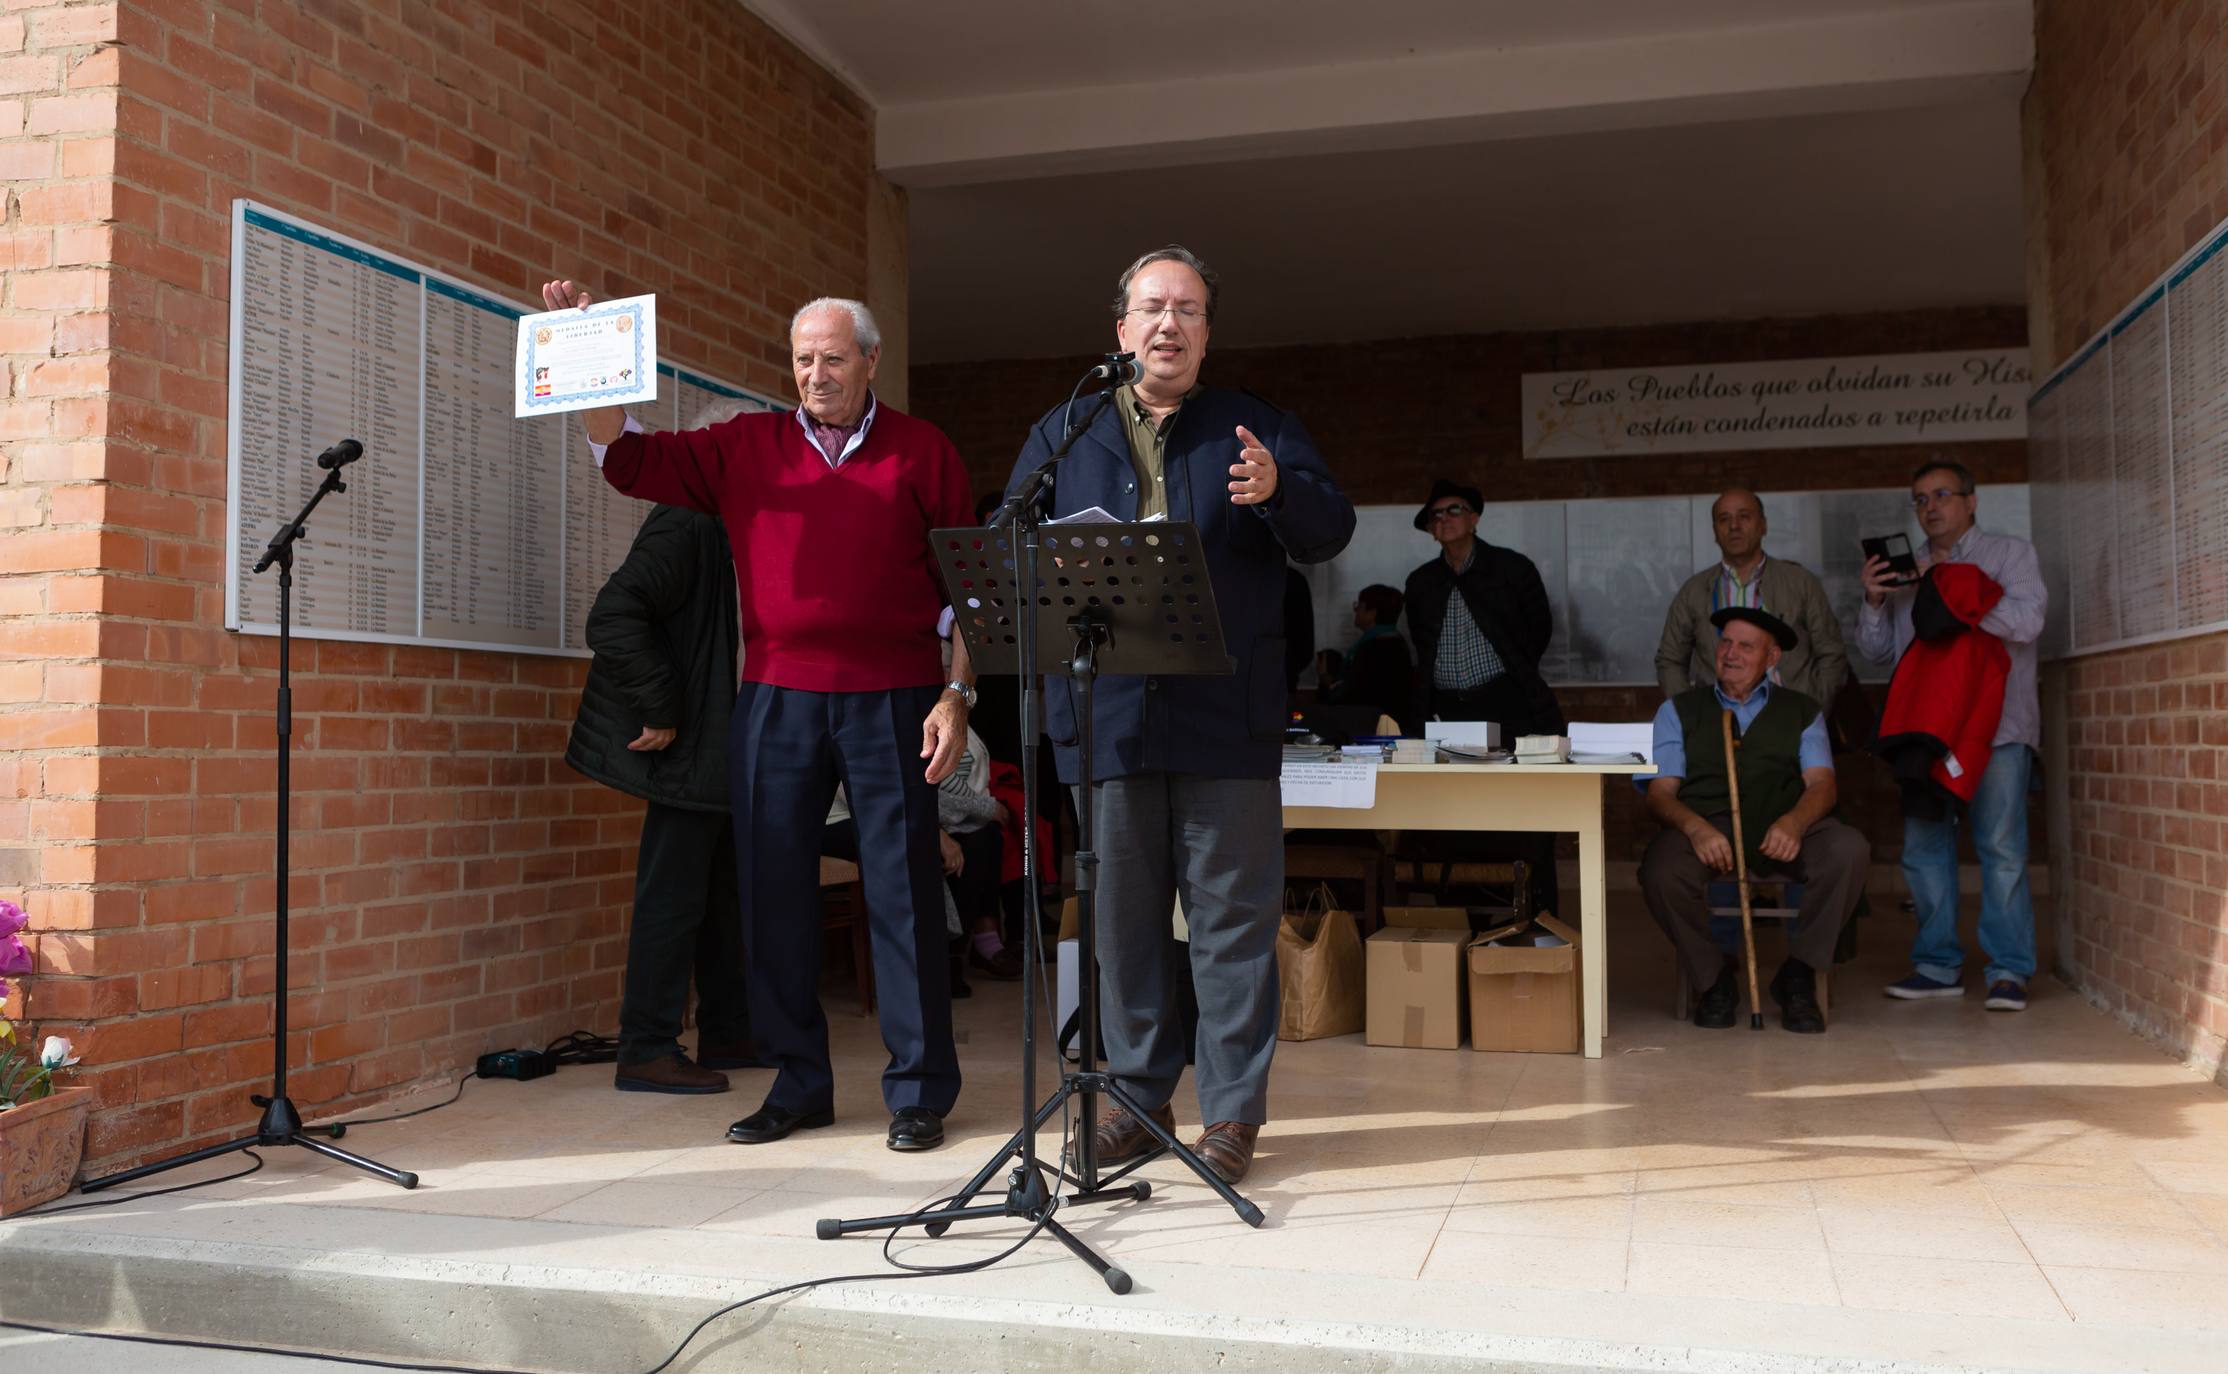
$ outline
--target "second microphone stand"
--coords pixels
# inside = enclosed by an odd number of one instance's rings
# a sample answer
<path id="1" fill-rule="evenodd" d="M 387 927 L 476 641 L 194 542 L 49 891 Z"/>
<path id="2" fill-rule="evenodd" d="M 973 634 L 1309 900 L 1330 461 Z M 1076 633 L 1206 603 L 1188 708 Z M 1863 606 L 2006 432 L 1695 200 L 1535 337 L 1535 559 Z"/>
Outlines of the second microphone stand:
<path id="1" fill-rule="evenodd" d="M 253 571 L 259 575 L 275 564 L 278 569 L 279 682 L 276 711 L 277 756 L 275 975 L 273 998 L 273 1085 L 269 1095 L 252 1095 L 251 1102 L 263 1111 L 253 1134 L 88 1181 L 80 1191 L 93 1193 L 157 1173 L 252 1148 L 294 1145 L 378 1176 L 405 1189 L 414 1189 L 419 1180 L 414 1172 L 395 1169 L 312 1137 L 287 1092 L 287 1022 L 289 991 L 289 879 L 291 692 L 291 598 L 294 545 L 306 536 L 306 519 L 326 495 L 346 491 L 342 470 L 362 449 L 352 439 L 330 450 L 318 461 L 328 471 L 299 514 L 272 537 Z M 346 1128 L 335 1125 L 316 1129 L 338 1138 Z"/>

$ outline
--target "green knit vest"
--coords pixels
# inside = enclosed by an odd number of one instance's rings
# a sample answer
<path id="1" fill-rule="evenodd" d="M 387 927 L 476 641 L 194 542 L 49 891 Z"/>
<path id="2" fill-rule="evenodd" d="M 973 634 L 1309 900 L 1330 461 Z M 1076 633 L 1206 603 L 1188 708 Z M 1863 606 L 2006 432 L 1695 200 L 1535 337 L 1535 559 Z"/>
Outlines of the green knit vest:
<path id="1" fill-rule="evenodd" d="M 1741 824 L 1751 873 L 1768 863 L 1759 849 L 1769 825 L 1791 810 L 1806 789 L 1801 776 L 1800 741 L 1802 733 L 1821 712 L 1815 701 L 1789 688 L 1773 686 L 1763 707 L 1745 731 L 1735 729 L 1741 796 Z M 1705 818 L 1731 814 L 1731 798 L 1720 717 L 1725 710 L 1710 685 L 1691 688 L 1673 699 L 1685 742 L 1686 772 L 1677 799 Z"/>

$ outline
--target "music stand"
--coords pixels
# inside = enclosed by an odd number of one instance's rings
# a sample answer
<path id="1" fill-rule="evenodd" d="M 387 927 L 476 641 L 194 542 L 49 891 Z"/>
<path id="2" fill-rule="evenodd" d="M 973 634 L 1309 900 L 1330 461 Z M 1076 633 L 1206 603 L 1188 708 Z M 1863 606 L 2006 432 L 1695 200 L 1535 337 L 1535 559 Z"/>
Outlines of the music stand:
<path id="1" fill-rule="evenodd" d="M 1078 922 L 1079 1061 L 1045 1102 L 1035 1103 L 1035 978 L 1023 978 L 1022 1126 L 946 1206 L 913 1214 L 818 1222 L 820 1239 L 922 1224 L 930 1236 L 941 1236 L 954 1221 L 1019 1218 L 1037 1223 L 1098 1272 L 1114 1293 L 1128 1293 L 1132 1281 L 1062 1226 L 1051 1215 L 1061 1204 L 1148 1199 L 1151 1185 L 1143 1180 L 1117 1187 L 1119 1180 L 1164 1153 L 1172 1153 L 1252 1226 L 1260 1226 L 1263 1214 L 1162 1126 L 1097 1064 L 1099 1017 L 1095 957 L 1095 886 L 1092 771 L 1094 685 L 1100 673 L 1150 676 L 1231 674 L 1198 529 L 1190 523 L 1077 523 L 1037 526 L 1023 504 L 1011 527 L 936 530 L 931 540 L 976 673 L 1020 673 L 1024 679 L 1024 742 L 1036 739 L 1035 646 L 1047 639 L 1073 646 L 1059 670 L 1075 682 L 1079 748 L 1078 849 L 1074 859 Z M 1161 1148 L 1101 1177 L 1093 1139 L 1101 1094 L 1121 1105 L 1158 1141 Z M 1073 1097 L 1082 1102 L 1075 1174 L 1053 1172 L 1078 1184 L 1076 1193 L 1056 1199 L 1035 1149 L 1035 1135 Z M 1039 970 L 1035 828 L 1024 823 L 1024 866 L 1029 915 L 1024 922 L 1024 967 Z M 1019 1160 L 1000 1203 L 970 1206 L 1008 1160 Z M 1035 807 L 1034 750 L 1024 749 L 1026 806 Z"/>

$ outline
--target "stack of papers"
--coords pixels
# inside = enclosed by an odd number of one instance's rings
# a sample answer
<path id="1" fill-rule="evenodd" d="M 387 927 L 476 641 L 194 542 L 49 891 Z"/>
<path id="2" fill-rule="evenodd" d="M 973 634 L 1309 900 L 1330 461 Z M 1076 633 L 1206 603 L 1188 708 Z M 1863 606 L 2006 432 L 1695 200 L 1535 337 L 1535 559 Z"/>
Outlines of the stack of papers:
<path id="1" fill-rule="evenodd" d="M 1619 723 L 1572 722 L 1568 726 L 1572 761 L 1587 763 L 1653 762 L 1653 722 Z"/>
<path id="2" fill-rule="evenodd" d="M 1502 732 L 1499 723 L 1464 721 L 1427 721 L 1425 725 L 1425 738 L 1444 749 L 1476 753 L 1499 749 L 1502 744 Z"/>

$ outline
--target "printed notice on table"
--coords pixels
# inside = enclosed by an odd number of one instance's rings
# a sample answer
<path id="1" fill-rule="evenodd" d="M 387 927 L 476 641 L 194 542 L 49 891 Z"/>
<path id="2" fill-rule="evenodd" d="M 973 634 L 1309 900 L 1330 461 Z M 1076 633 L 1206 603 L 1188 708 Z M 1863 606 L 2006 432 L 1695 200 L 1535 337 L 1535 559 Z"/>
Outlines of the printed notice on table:
<path id="1" fill-rule="evenodd" d="M 516 388 L 513 416 L 521 418 L 610 405 L 623 405 L 654 400 L 658 394 L 654 295 L 643 295 L 558 311 L 530 314 L 520 318 L 516 351 Z"/>
<path id="2" fill-rule="evenodd" d="M 1282 765 L 1281 782 L 1282 805 L 1288 807 L 1316 807 L 1350 809 L 1368 809 L 1374 806 L 1379 759 L 1347 757 L 1329 761 L 1288 760 Z"/>

